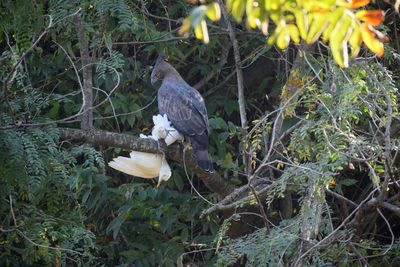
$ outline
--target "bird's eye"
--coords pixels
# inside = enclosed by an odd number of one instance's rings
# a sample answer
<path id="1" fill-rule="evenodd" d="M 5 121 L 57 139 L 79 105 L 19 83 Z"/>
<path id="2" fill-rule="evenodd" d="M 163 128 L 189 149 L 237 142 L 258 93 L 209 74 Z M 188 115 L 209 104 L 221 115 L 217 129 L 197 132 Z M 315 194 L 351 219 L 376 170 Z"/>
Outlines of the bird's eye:
<path id="1" fill-rule="evenodd" d="M 158 78 L 161 78 L 161 73 L 160 72 L 156 72 L 155 76 Z"/>

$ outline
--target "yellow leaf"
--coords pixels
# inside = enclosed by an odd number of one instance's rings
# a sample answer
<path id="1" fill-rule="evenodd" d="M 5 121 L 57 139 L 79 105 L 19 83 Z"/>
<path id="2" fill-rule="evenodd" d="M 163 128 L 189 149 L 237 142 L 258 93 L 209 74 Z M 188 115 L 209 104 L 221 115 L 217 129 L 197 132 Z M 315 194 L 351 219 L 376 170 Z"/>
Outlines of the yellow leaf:
<path id="1" fill-rule="evenodd" d="M 203 31 L 201 24 L 202 23 L 198 24 L 194 29 L 194 32 L 197 39 L 202 40 L 203 40 L 204 36 Z"/>
<path id="2" fill-rule="evenodd" d="M 186 35 L 190 29 L 191 25 L 191 17 L 189 17 L 185 18 L 182 22 L 182 25 L 179 30 L 178 33 L 181 35 Z"/>
<path id="3" fill-rule="evenodd" d="M 237 22 L 240 22 L 242 19 L 245 9 L 245 1 L 239 0 L 234 0 L 233 2 L 232 9 L 231 11 L 233 16 Z"/>
<path id="4" fill-rule="evenodd" d="M 275 43 L 276 40 L 278 35 L 278 30 L 279 32 L 280 28 L 276 28 L 278 29 L 274 29 L 276 30 L 268 37 L 267 42 L 268 45 L 271 46 Z"/>
<path id="5" fill-rule="evenodd" d="M 352 49 L 351 57 L 353 57 L 353 58 L 357 56 L 360 50 L 361 45 L 362 41 L 362 37 L 360 29 L 358 25 L 359 24 L 356 24 L 351 35 L 349 39 L 349 43 Z"/>
<path id="6" fill-rule="evenodd" d="M 329 37 L 332 32 L 336 26 L 337 24 L 344 14 L 344 10 L 346 10 L 342 7 L 341 7 L 339 8 L 338 8 L 329 14 L 328 18 L 329 20 L 329 24 L 323 32 L 322 35 L 322 39 L 325 43 L 326 42 L 329 40 Z"/>
<path id="7" fill-rule="evenodd" d="M 300 35 L 304 41 L 307 37 L 308 27 L 308 16 L 304 13 L 301 11 L 295 11 L 294 14 L 296 19 L 296 23 L 300 33 Z"/>
<path id="8" fill-rule="evenodd" d="M 255 7 L 255 3 L 257 3 L 258 6 L 258 2 L 256 2 L 253 0 L 246 0 L 246 13 L 248 17 L 252 12 Z"/>
<path id="9" fill-rule="evenodd" d="M 379 57 L 382 57 L 384 53 L 384 48 L 382 43 L 377 39 L 376 40 L 376 35 L 372 29 L 369 28 L 372 27 L 365 23 L 361 25 L 361 32 L 362 38 L 367 47 L 374 53 Z"/>
<path id="10" fill-rule="evenodd" d="M 233 4 L 235 0 L 226 0 L 226 8 L 230 13 L 232 10 Z"/>
<path id="11" fill-rule="evenodd" d="M 220 5 L 217 3 L 215 2 L 207 6 L 207 8 L 205 14 L 211 21 L 216 21 L 220 19 L 221 15 Z"/>
<path id="12" fill-rule="evenodd" d="M 338 1 L 340 5 L 344 6 L 348 8 L 354 9 L 365 6 L 365 5 L 369 4 L 370 0 L 342 0 Z"/>
<path id="13" fill-rule="evenodd" d="M 328 25 L 329 21 L 328 20 L 328 15 L 324 14 L 316 14 L 315 17 L 311 23 L 309 31 L 307 36 L 306 41 L 309 44 L 314 43 L 319 37 L 323 31 Z"/>
<path id="14" fill-rule="evenodd" d="M 305 1 L 303 6 L 304 6 L 305 9 L 310 11 L 313 12 L 323 13 L 328 11 L 333 7 L 336 2 L 336 0 L 326 0 L 322 1 Z"/>
<path id="15" fill-rule="evenodd" d="M 287 48 L 290 42 L 290 36 L 289 29 L 287 27 L 283 27 L 281 31 L 279 33 L 277 37 L 276 43 L 278 47 L 278 48 L 283 49 Z"/>
<path id="16" fill-rule="evenodd" d="M 246 3 L 246 10 L 247 20 L 247 24 L 250 28 L 254 29 L 258 26 L 260 25 L 260 9 L 258 6 L 258 2 L 253 0 L 247 0 Z"/>
<path id="17" fill-rule="evenodd" d="M 205 21 L 206 20 L 201 20 L 201 22 L 194 28 L 196 38 L 203 41 L 206 44 L 210 43 L 209 42 L 209 37 L 208 32 L 207 25 Z"/>
<path id="18" fill-rule="evenodd" d="M 301 43 L 300 42 L 300 34 L 298 29 L 296 25 L 290 24 L 291 25 L 287 25 L 287 29 L 288 28 L 291 39 L 297 44 Z"/>
<path id="19" fill-rule="evenodd" d="M 331 50 L 333 56 L 338 65 L 343 68 L 348 67 L 348 55 L 347 46 L 348 40 L 352 31 L 352 27 L 353 19 L 346 15 L 341 18 L 341 19 L 338 23 L 335 28 L 330 35 L 329 39 L 329 43 Z"/>
<path id="20" fill-rule="evenodd" d="M 342 42 L 344 43 L 337 43 L 339 44 L 331 43 L 330 42 L 330 46 L 333 57 L 337 63 L 341 68 L 346 68 L 349 66 L 348 61 L 347 41 Z"/>
<path id="21" fill-rule="evenodd" d="M 352 23 L 353 21 L 351 17 L 345 14 L 344 14 L 336 25 L 334 29 L 331 33 L 329 37 L 329 42 L 333 42 L 340 43 L 346 38 L 350 38 L 350 32 L 352 29 Z"/>

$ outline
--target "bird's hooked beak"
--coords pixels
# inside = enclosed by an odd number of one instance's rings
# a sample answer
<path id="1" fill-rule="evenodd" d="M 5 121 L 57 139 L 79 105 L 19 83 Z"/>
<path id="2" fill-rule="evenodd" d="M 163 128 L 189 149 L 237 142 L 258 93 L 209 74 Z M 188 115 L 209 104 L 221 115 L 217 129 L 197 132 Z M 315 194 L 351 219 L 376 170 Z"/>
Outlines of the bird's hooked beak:
<path id="1" fill-rule="evenodd" d="M 151 76 L 151 82 L 152 86 L 155 86 L 158 82 L 159 81 L 157 77 L 153 76 Z"/>

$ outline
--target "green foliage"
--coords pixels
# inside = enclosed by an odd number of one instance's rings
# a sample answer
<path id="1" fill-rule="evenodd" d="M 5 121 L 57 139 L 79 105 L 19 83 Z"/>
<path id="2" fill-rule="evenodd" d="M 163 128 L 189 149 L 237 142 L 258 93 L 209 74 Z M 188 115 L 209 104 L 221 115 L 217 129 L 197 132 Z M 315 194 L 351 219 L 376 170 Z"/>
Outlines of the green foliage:
<path id="1" fill-rule="evenodd" d="M 357 170 L 351 162 L 355 159 L 360 159 L 361 155 L 369 155 L 377 160 L 382 154 L 383 148 L 378 144 L 374 144 L 374 134 L 379 131 L 384 131 L 388 97 L 393 104 L 398 103 L 398 90 L 393 84 L 390 73 L 378 64 L 369 64 L 368 69 L 360 63 L 342 72 L 330 62 L 330 69 L 334 69 L 335 76 L 325 73 L 329 85 L 329 79 L 334 79 L 336 91 L 332 91 L 330 86 L 324 87 L 313 82 L 304 85 L 298 93 L 298 97 L 292 99 L 291 104 L 296 108 L 289 115 L 294 116 L 305 116 L 301 123 L 291 134 L 287 147 L 283 150 L 284 156 L 276 165 L 282 172 L 268 187 L 266 195 L 266 203 L 270 210 L 270 219 L 274 219 L 275 210 L 274 203 L 288 192 L 298 194 L 297 209 L 293 211 L 297 214 L 291 221 L 282 220 L 279 225 L 268 231 L 262 228 L 245 237 L 232 240 L 227 238 L 218 246 L 222 248 L 218 256 L 218 265 L 223 266 L 238 263 L 248 266 L 283 266 L 295 262 L 299 228 L 304 220 L 312 221 L 317 214 L 308 197 L 311 191 L 319 203 L 326 203 L 325 195 L 318 189 L 327 187 L 342 194 L 347 187 L 361 184 L 364 180 L 356 173 L 362 171 L 369 175 L 371 184 L 382 184 L 384 171 L 379 160 L 371 161 L 371 168 L 361 164 L 357 164 Z M 347 239 L 354 234 L 347 230 L 338 229 L 338 235 L 343 237 L 326 248 L 322 246 L 315 249 L 307 259 L 306 266 L 323 266 L 338 262 L 347 266 L 354 263 L 354 258 L 348 255 L 353 251 L 340 239 Z M 255 151 L 262 151 L 260 133 L 272 131 L 267 119 L 253 121 L 258 129 L 253 129 L 249 138 L 249 147 Z M 331 216 L 332 210 L 323 208 L 319 224 L 318 239 L 322 238 L 333 231 Z M 361 240 L 366 249 L 359 249 L 363 256 L 369 255 L 368 249 L 386 250 L 380 242 Z M 348 178 L 340 173 L 346 169 L 349 173 Z M 394 246 L 392 254 L 398 253 L 398 249 Z M 399 114 L 395 104 L 393 113 Z M 259 165 L 254 161 L 255 168 Z"/>
<path id="2" fill-rule="evenodd" d="M 265 228 L 262 228 L 244 237 L 233 240 L 227 239 L 218 256 L 217 266 L 228 266 L 237 262 L 238 262 L 243 266 L 283 266 L 286 258 L 292 256 L 295 250 L 297 242 L 297 235 L 295 233 L 299 231 L 296 221 L 283 221 L 281 225 L 267 232 Z M 283 230 L 279 227 L 286 227 L 290 227 Z"/>
<path id="3" fill-rule="evenodd" d="M 324 42 L 328 42 L 333 56 L 340 67 L 348 67 L 348 44 L 352 50 L 351 56 L 356 58 L 363 43 L 380 58 L 385 51 L 381 41 L 388 39 L 381 33 L 372 28 L 381 24 L 384 19 L 384 12 L 380 10 L 366 10 L 354 11 L 354 9 L 365 6 L 370 1 L 362 1 L 354 0 L 348 1 L 336 0 L 309 1 L 299 0 L 284 1 L 280 0 L 226 0 L 226 8 L 237 22 L 241 22 L 246 13 L 247 25 L 251 29 L 259 28 L 265 35 L 269 35 L 267 43 L 271 45 L 276 44 L 279 49 L 286 49 L 292 40 L 298 45 L 301 38 L 309 44 L 315 43 L 321 36 Z M 202 5 L 193 9 L 190 14 L 183 22 L 180 33 L 185 34 L 193 27 L 196 38 L 201 39 L 207 44 L 209 40 L 205 18 L 206 17 L 214 21 L 219 19 L 219 15 L 210 16 L 209 13 L 219 14 L 219 5 L 214 3 L 209 5 Z M 269 23 L 274 22 L 274 30 L 269 34 Z"/>
<path id="4" fill-rule="evenodd" d="M 147 79 L 152 61 L 146 57 L 155 51 L 164 49 L 164 45 L 151 44 L 134 52 L 113 43 L 131 41 L 132 35 L 139 40 L 152 40 L 170 35 L 168 28 L 162 29 L 154 22 L 140 12 L 142 5 L 133 1 L 50 1 L 44 5 L 14 1 L 1 4 L 0 35 L 1 58 L 0 77 L 2 84 L 23 52 L 27 50 L 51 19 L 53 24 L 46 35 L 15 70 L 15 76 L 11 75 L 7 85 L 8 100 L 0 102 L 0 161 L 0 219 L 0 266 L 32 265 L 91 266 L 97 265 L 175 266 L 177 258 L 181 258 L 183 262 L 213 262 L 213 252 L 195 252 L 186 256 L 186 252 L 210 246 L 218 229 L 216 217 L 201 221 L 197 217 L 207 204 L 187 192 L 186 174 L 178 166 L 174 176 L 169 182 L 157 189 L 151 184 L 141 183 L 110 171 L 105 163 L 121 152 L 61 140 L 58 128 L 65 125 L 59 120 L 70 117 L 68 127 L 78 126 L 75 115 L 80 111 L 82 99 L 78 79 L 82 81 L 80 61 L 80 49 L 73 14 L 79 10 L 84 23 L 86 39 L 93 57 L 93 80 L 95 103 L 105 102 L 94 111 L 94 126 L 112 131 L 117 129 L 137 135 L 150 131 L 151 116 L 157 112 L 154 103 L 156 92 Z M 204 64 L 190 73 L 190 78 L 217 68 L 207 63 L 217 61 L 217 55 L 208 54 L 204 59 Z M 170 54 L 182 58 L 192 47 L 186 44 L 174 45 L 166 47 Z M 159 4 L 149 1 L 146 8 L 161 14 L 165 11 Z M 171 14 L 183 15 L 184 6 L 177 4 L 171 7 Z M 204 48 L 198 47 L 196 53 L 205 53 Z M 139 52 L 141 60 L 135 55 Z"/>
<path id="5" fill-rule="evenodd" d="M 385 130 L 387 100 L 393 104 L 393 118 L 398 118 L 398 77 L 379 64 L 367 58 L 368 68 L 359 61 L 344 71 L 322 54 L 315 58 L 305 55 L 309 65 L 296 70 L 298 76 L 282 88 L 289 73 L 284 71 L 280 60 L 291 63 L 291 57 L 266 46 L 264 37 L 246 31 L 240 27 L 236 31 L 239 43 L 245 80 L 246 109 L 250 123 L 247 129 L 240 129 L 235 80 L 231 78 L 235 65 L 231 56 L 229 38 L 223 24 L 204 28 L 203 19 L 214 20 L 219 17 L 217 4 L 209 2 L 189 15 L 198 22 L 183 20 L 183 25 L 201 23 L 195 34 L 204 38 L 209 28 L 210 42 L 207 47 L 192 39 L 181 40 L 174 35 L 181 25 L 180 20 L 193 8 L 185 1 L 123 1 L 51 1 L 38 2 L 4 0 L 0 5 L 0 78 L 2 86 L 0 106 L 0 266 L 36 265 L 41 266 L 173 266 L 177 265 L 224 266 L 237 262 L 249 266 L 274 266 L 291 263 L 296 256 L 301 228 L 309 202 L 307 194 L 326 187 L 335 192 L 345 195 L 360 188 L 381 185 L 386 171 L 381 157 L 385 147 L 376 136 Z M 117 155 L 128 153 L 122 149 L 88 145 L 60 139 L 59 127 L 79 127 L 79 113 L 82 103 L 82 65 L 74 13 L 79 10 L 84 26 L 84 37 L 88 44 L 92 61 L 94 100 L 94 126 L 102 129 L 135 135 L 151 132 L 151 116 L 157 113 L 155 101 L 156 91 L 150 84 L 149 77 L 156 54 L 163 50 L 189 84 L 202 84 L 199 89 L 204 96 L 209 113 L 211 153 L 221 176 L 239 186 L 247 184 L 243 155 L 244 149 L 250 149 L 253 169 L 260 167 L 268 150 L 277 114 L 274 110 L 287 100 L 291 99 L 283 112 L 282 131 L 293 129 L 274 149 L 268 164 L 273 167 L 272 172 L 264 166 L 258 174 L 267 184 L 267 193 L 261 200 L 265 206 L 268 218 L 274 225 L 267 232 L 258 219 L 246 236 L 234 240 L 227 237 L 238 214 L 223 220 L 214 214 L 200 220 L 200 213 L 210 206 L 202 197 L 215 204 L 219 200 L 201 182 L 177 164 L 170 162 L 173 172 L 171 179 L 157 189 L 152 181 L 128 177 L 107 167 L 107 162 Z M 337 232 L 338 239 L 313 251 L 304 261 L 305 265 L 316 266 L 340 264 L 356 265 L 357 258 L 346 242 L 349 237 L 362 256 L 375 256 L 370 265 L 387 264 L 400 256 L 397 239 L 391 247 L 389 239 L 356 238 L 356 233 L 344 228 Z M 342 215 L 335 208 L 337 203 L 321 193 L 318 198 L 324 201 L 316 240 L 320 240 L 333 231 Z M 295 39 L 304 31 L 299 28 L 297 34 L 292 24 L 297 18 L 290 15 L 274 17 L 276 25 L 285 20 L 275 41 L 285 48 L 288 37 Z M 242 19 L 246 13 L 248 26 L 258 17 L 257 10 L 238 1 L 231 1 L 235 17 Z M 294 196 L 291 220 L 283 220 L 277 203 L 289 191 Z M 13 67 L 51 21 L 53 25 L 12 73 Z M 325 34 L 311 27 L 321 19 L 314 17 L 306 33 L 311 40 Z M 369 168 L 352 158 L 360 159 L 361 152 L 371 158 Z M 256 201 L 251 200 L 239 206 L 253 205 Z M 385 56 L 392 66 L 397 61 Z M 196 194 L 188 182 L 188 178 L 196 188 Z M 398 140 L 393 138 L 392 143 L 398 146 Z M 395 190 L 390 184 L 389 195 Z M 312 17 L 308 8 L 305 16 Z"/>
<path id="6" fill-rule="evenodd" d="M 0 263 L 13 265 L 25 263 L 30 264 L 38 262 L 45 264 L 51 264 L 57 261 L 64 265 L 72 259 L 79 264 L 90 263 L 93 259 L 94 243 L 95 235 L 85 227 L 82 216 L 86 209 L 76 207 L 77 199 L 72 188 L 68 185 L 68 180 L 77 161 L 66 151 L 58 146 L 59 136 L 57 129 L 53 125 L 42 129 L 36 128 L 26 131 L 6 131 L 0 133 L 0 159 L 2 163 L 0 168 L 1 178 L 1 213 L 3 214 L 0 225 L 10 231 L 0 233 L 2 244 L 2 256 L 0 256 Z M 12 256 L 16 246 L 21 260 Z M 91 163 L 85 161 L 83 165 Z"/>

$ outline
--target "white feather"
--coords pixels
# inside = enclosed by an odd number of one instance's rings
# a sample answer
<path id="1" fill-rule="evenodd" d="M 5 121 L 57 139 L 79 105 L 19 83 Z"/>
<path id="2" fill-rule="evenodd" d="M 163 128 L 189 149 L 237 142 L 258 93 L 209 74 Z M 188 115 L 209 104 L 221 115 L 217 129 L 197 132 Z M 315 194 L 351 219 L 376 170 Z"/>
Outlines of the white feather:
<path id="1" fill-rule="evenodd" d="M 144 178 L 154 178 L 158 176 L 162 163 L 162 156 L 156 154 L 143 152 L 133 151 L 130 154 L 130 158 L 124 157 L 118 157 L 113 159 L 113 161 L 109 162 L 109 166 L 117 170 L 125 173 L 131 175 Z"/>
<path id="2" fill-rule="evenodd" d="M 130 154 L 130 158 L 126 157 L 119 156 L 108 163 L 109 166 L 117 170 L 130 175 L 143 178 L 154 178 L 158 176 L 159 178 L 158 185 L 162 181 L 167 181 L 171 176 L 171 170 L 168 163 L 163 155 L 148 153 L 144 152 L 132 151 Z"/>
<path id="3" fill-rule="evenodd" d="M 159 173 L 159 178 L 157 187 L 159 186 L 162 181 L 168 181 L 170 178 L 172 173 L 169 165 L 165 158 L 163 156 L 162 163 Z"/>
<path id="4" fill-rule="evenodd" d="M 143 178 L 152 178 L 159 177 L 158 185 L 163 181 L 167 181 L 171 176 L 171 169 L 163 155 L 143 152 L 133 151 L 130 154 L 130 158 L 119 156 L 108 163 L 110 167 L 130 175 Z M 171 122 L 168 119 L 166 114 L 162 117 L 159 113 L 157 116 L 153 116 L 153 120 L 154 126 L 152 130 L 152 134 L 148 136 L 140 133 L 140 138 L 150 138 L 156 140 L 165 139 L 166 144 L 169 145 L 178 140 L 183 140 L 183 136 L 174 128 L 171 126 Z"/>
<path id="5" fill-rule="evenodd" d="M 165 139 L 165 142 L 167 145 L 168 146 L 176 141 L 183 141 L 183 137 L 175 128 L 171 127 L 167 130 L 168 133 Z"/>

